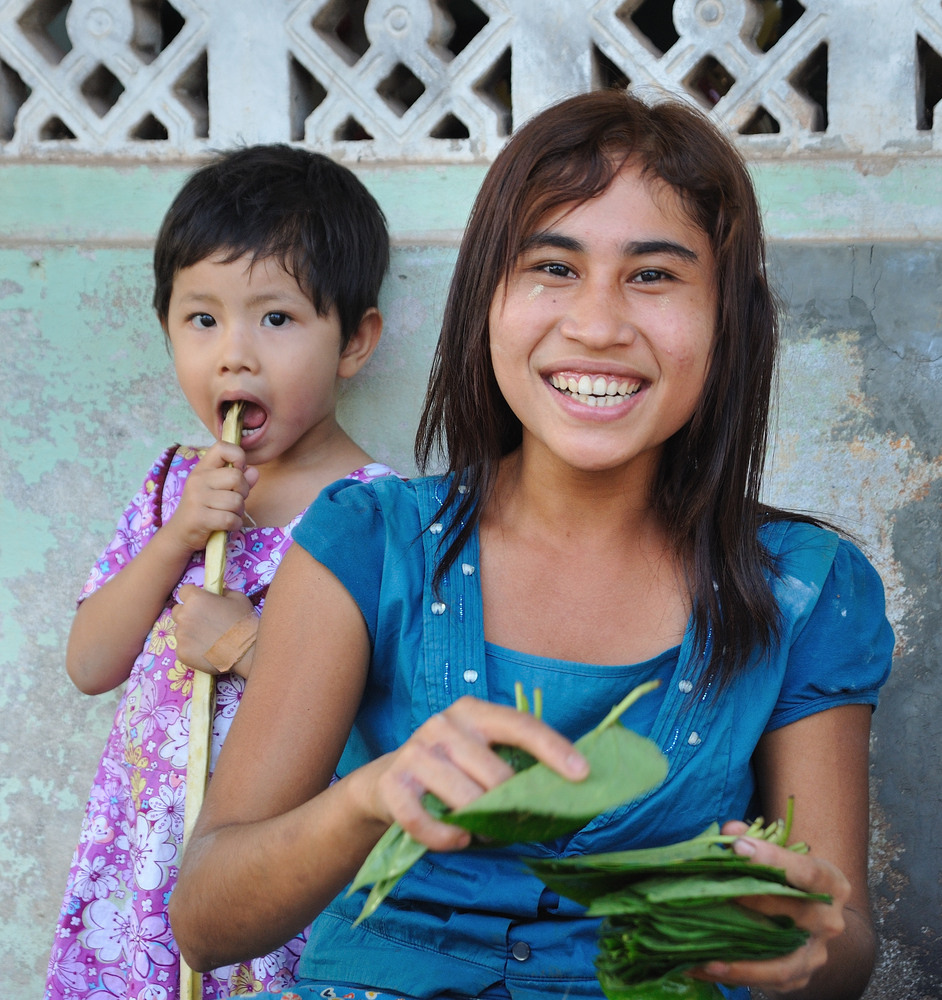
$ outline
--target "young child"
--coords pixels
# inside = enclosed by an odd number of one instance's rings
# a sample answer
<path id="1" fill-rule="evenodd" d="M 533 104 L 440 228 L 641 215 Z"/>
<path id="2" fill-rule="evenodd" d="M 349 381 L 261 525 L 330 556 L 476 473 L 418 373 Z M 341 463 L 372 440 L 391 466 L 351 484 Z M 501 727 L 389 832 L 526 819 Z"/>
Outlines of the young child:
<path id="1" fill-rule="evenodd" d="M 297 983 L 285 997 L 596 999 L 597 922 L 527 873 L 518 855 L 564 856 L 675 843 L 722 821 L 742 855 L 785 869 L 793 885 L 833 895 L 833 902 L 765 901 L 765 909 L 790 915 L 811 934 L 806 945 L 782 959 L 706 965 L 693 974 L 730 985 L 726 995 L 744 999 L 754 986 L 773 996 L 844 1000 L 862 994 L 875 951 L 866 890 L 868 740 L 871 711 L 890 666 L 892 643 L 879 577 L 857 549 L 826 528 L 759 503 L 777 330 L 755 195 L 739 154 L 705 117 L 679 102 L 647 103 L 611 90 L 571 98 L 528 122 L 497 157 L 478 196 L 457 262 L 417 444 L 419 463 L 445 452 L 445 476 L 329 488 L 306 515 L 273 584 L 249 689 L 221 758 L 170 903 L 173 926 L 185 956 L 199 969 L 256 954 L 314 920 Z M 457 808 L 510 776 L 494 744 L 517 744 L 574 782 L 586 776 L 586 763 L 571 745 L 637 684 L 655 678 L 661 686 L 629 709 L 623 723 L 658 743 L 670 765 L 659 788 L 554 843 L 468 851 L 469 835 L 430 817 L 420 801 L 427 790 Z M 430 848 L 374 914 L 354 928 L 365 894 L 342 892 L 392 820 Z M 807 856 L 744 835 L 743 819 L 784 817 L 789 794 L 797 802 L 793 838 L 814 845 Z M 514 682 L 543 691 L 543 723 L 512 708 Z"/>
<path id="2" fill-rule="evenodd" d="M 274 145 L 243 148 L 221 156 L 188 179 L 165 217 L 155 246 L 156 312 L 170 345 L 180 386 L 212 437 L 219 439 L 225 410 L 236 399 L 245 403 L 241 445 L 217 442 L 204 451 L 178 445 L 165 450 L 148 473 L 83 590 L 67 648 L 67 672 L 82 692 L 97 695 L 127 681 L 94 783 L 70 874 L 48 972 L 46 1000 L 117 997 L 133 1000 L 172 1000 L 178 996 L 179 958 L 166 911 L 180 861 L 193 667 L 218 675 L 211 753 L 214 760 L 241 698 L 252 662 L 255 631 L 270 579 L 288 548 L 299 517 L 324 486 L 342 477 L 366 482 L 393 472 L 372 460 L 336 423 L 335 405 L 339 383 L 358 372 L 375 349 L 383 325 L 376 300 L 388 263 L 389 237 L 380 207 L 350 171 L 311 151 Z M 202 995 L 215 998 L 290 985 L 306 935 L 294 927 L 267 955 L 205 975 Z M 203 591 L 203 549 L 211 532 L 229 531 L 224 597 Z"/>

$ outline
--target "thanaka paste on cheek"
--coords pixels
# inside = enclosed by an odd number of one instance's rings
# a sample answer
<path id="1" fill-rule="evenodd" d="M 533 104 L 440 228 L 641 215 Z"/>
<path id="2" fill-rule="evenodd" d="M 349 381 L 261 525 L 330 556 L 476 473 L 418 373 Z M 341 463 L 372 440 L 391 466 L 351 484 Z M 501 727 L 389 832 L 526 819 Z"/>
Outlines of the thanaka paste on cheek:
<path id="1" fill-rule="evenodd" d="M 541 294 L 544 289 L 543 284 L 536 284 L 533 288 L 529 293 L 527 297 L 527 301 L 531 301 Z"/>

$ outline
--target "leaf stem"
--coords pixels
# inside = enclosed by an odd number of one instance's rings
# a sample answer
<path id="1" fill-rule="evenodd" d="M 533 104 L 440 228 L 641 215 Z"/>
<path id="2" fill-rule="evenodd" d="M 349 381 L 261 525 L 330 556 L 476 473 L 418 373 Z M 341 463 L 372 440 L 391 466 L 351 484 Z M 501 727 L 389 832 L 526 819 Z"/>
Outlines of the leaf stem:
<path id="1" fill-rule="evenodd" d="M 596 731 L 600 732 L 608 728 L 616 722 L 625 711 L 641 697 L 659 686 L 661 680 L 654 680 L 642 684 L 634 688 L 622 701 L 615 705 L 605 718 L 596 726 Z"/>

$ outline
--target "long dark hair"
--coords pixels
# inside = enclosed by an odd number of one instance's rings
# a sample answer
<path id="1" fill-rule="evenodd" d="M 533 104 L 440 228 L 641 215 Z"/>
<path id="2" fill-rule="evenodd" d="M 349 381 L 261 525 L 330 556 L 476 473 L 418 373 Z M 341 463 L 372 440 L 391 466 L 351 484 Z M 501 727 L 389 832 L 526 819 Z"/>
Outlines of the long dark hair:
<path id="1" fill-rule="evenodd" d="M 475 202 L 457 260 L 415 447 L 416 461 L 422 470 L 441 459 L 453 477 L 444 506 L 454 505 L 454 530 L 444 536 L 441 572 L 454 560 L 493 491 L 500 459 L 521 444 L 521 425 L 499 391 L 490 360 L 488 312 L 501 281 L 508 279 L 523 243 L 547 212 L 571 202 L 579 203 L 601 194 L 627 160 L 672 187 L 691 220 L 707 235 L 714 256 L 717 306 L 714 346 L 701 401 L 691 420 L 665 443 L 650 499 L 685 567 L 692 600 L 695 639 L 708 655 L 707 676 L 721 684 L 747 663 L 755 648 L 766 651 L 777 634 L 778 612 L 766 574 L 772 563 L 756 534 L 762 521 L 788 516 L 759 502 L 778 338 L 777 303 L 768 283 L 760 212 L 750 177 L 738 150 L 703 114 L 674 98 L 649 103 L 627 92 L 610 90 L 572 97 L 537 115 L 514 135 L 491 166 Z"/>

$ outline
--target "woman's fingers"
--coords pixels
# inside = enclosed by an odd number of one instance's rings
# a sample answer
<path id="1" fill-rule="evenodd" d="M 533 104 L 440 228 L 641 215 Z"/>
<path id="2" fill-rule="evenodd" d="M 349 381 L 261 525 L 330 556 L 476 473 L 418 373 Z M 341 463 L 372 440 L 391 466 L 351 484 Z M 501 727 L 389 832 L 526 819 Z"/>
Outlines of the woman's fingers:
<path id="1" fill-rule="evenodd" d="M 788 883 L 811 893 L 830 895 L 832 903 L 771 895 L 742 897 L 739 904 L 769 915 L 784 915 L 809 932 L 808 941 L 792 953 L 771 960 L 732 962 L 710 962 L 691 974 L 695 977 L 732 985 L 749 985 L 784 991 L 801 989 L 808 984 L 813 973 L 827 962 L 827 943 L 845 930 L 844 905 L 850 895 L 850 884 L 842 872 L 828 862 L 808 854 L 801 854 L 759 839 L 740 837 L 733 845 L 733 850 L 759 864 L 785 869 Z M 745 832 L 745 823 L 724 825 L 724 833 L 736 835 Z"/>
<path id="2" fill-rule="evenodd" d="M 391 817 L 413 836 L 435 850 L 446 850 L 466 846 L 470 837 L 458 828 L 435 821 L 421 804 L 425 792 L 432 792 L 451 809 L 460 808 L 513 775 L 513 769 L 492 749 L 496 745 L 516 745 L 572 780 L 581 780 L 588 772 L 588 764 L 569 741 L 535 718 L 507 706 L 495 705 L 472 698 L 462 698 L 444 711 L 428 719 L 393 757 L 390 766 L 380 780 L 380 792 Z"/>

